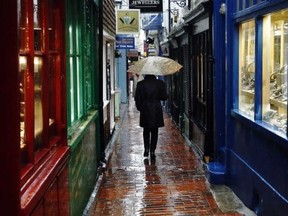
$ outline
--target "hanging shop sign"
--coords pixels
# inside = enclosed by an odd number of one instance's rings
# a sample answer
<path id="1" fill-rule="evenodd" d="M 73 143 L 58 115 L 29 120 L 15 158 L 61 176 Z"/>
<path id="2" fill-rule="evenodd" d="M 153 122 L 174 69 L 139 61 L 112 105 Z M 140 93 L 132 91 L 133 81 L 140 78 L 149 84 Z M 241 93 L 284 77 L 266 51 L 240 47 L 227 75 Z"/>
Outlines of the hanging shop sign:
<path id="1" fill-rule="evenodd" d="M 116 36 L 116 48 L 119 49 L 135 49 L 135 38 L 133 37 L 128 37 Z"/>
<path id="2" fill-rule="evenodd" d="M 196 0 L 192 1 L 192 8 L 195 8 L 202 3 L 202 0 Z"/>
<path id="3" fill-rule="evenodd" d="M 118 9 L 117 11 L 116 9 L 116 33 L 119 34 L 139 34 L 140 27 L 139 23 L 140 17 L 140 10 L 138 9 L 130 10 L 132 9 L 126 10 L 122 9 Z"/>
<path id="4" fill-rule="evenodd" d="M 162 23 L 163 19 L 162 17 L 162 13 L 158 13 L 160 14 L 142 14 L 141 17 L 142 24 L 142 28 L 144 31 L 151 30 L 158 30 L 162 29 Z"/>
<path id="5" fill-rule="evenodd" d="M 148 13 L 159 12 L 163 12 L 163 0 L 129 0 L 129 8 L 132 9 L 140 9 L 141 13 Z"/>

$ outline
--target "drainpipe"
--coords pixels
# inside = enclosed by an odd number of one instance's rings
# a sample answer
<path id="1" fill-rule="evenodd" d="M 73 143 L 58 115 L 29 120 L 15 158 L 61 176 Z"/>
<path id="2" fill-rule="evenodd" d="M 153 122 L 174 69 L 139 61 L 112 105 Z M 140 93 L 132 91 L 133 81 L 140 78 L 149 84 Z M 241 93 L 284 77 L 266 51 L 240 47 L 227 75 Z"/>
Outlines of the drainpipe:
<path id="1" fill-rule="evenodd" d="M 99 120 L 100 140 L 100 162 L 102 167 L 105 166 L 106 161 L 104 137 L 104 133 L 103 114 L 103 104 L 104 106 L 103 99 L 103 1 L 99 1 L 99 74 L 98 78 L 99 92 L 99 107 L 98 105 L 99 111 Z"/>
<path id="2" fill-rule="evenodd" d="M 170 15 L 171 8 L 170 4 L 171 4 L 170 0 L 168 0 L 168 31 L 169 33 L 167 34 L 170 34 L 171 27 L 170 25 L 171 13 Z"/>

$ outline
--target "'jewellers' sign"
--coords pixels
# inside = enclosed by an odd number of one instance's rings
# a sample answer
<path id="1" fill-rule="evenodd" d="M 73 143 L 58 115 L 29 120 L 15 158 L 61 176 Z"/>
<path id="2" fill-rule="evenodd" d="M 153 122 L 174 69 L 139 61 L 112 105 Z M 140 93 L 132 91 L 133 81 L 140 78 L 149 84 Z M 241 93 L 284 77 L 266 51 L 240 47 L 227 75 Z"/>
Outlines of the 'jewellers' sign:
<path id="1" fill-rule="evenodd" d="M 129 9 L 140 9 L 141 13 L 161 12 L 163 12 L 163 0 L 129 0 Z"/>

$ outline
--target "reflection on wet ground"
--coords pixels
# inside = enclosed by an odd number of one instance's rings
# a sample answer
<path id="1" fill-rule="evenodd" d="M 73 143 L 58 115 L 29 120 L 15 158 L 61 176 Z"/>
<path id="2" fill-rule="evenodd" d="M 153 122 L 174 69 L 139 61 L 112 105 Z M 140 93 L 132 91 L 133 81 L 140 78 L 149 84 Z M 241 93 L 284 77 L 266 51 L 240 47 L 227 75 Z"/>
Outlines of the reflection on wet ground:
<path id="1" fill-rule="evenodd" d="M 96 198 L 90 208 L 89 215 L 93 216 L 104 215 L 134 215 L 190 215 L 194 216 L 203 215 L 243 215 L 232 210 L 228 209 L 228 212 L 223 212 L 217 205 L 209 184 L 206 179 L 203 169 L 193 150 L 186 143 L 178 130 L 167 115 L 165 117 L 165 126 L 159 130 L 159 136 L 158 145 L 156 151 L 156 160 L 151 160 L 143 157 L 143 153 L 142 128 L 138 127 L 139 117 L 139 113 L 135 108 L 134 103 L 130 100 L 130 104 L 126 106 L 125 114 L 121 120 L 121 124 L 111 152 L 111 156 L 107 163 L 107 168 L 102 177 L 102 182 L 97 192 Z"/>

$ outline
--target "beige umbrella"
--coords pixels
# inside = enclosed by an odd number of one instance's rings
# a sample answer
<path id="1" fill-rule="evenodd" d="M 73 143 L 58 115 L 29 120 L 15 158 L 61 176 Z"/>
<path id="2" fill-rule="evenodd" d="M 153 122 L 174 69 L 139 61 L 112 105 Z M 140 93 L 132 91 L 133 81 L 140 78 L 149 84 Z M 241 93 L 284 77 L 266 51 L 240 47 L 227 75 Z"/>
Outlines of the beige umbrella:
<path id="1" fill-rule="evenodd" d="M 179 71 L 183 66 L 181 65 L 177 62 L 171 59 L 166 57 L 154 56 L 149 56 L 138 61 L 133 65 L 129 66 L 128 72 L 135 73 L 141 75 L 147 74 L 158 75 L 168 75 L 173 74 Z"/>

